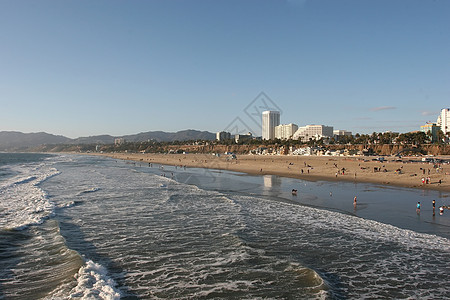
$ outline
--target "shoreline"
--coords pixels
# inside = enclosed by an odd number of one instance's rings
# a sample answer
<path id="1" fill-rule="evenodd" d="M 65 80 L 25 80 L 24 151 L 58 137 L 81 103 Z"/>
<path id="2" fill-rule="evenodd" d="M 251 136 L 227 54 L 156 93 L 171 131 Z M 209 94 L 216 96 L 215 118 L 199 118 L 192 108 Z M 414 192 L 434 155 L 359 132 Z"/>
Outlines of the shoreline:
<path id="1" fill-rule="evenodd" d="M 210 154 L 152 154 L 130 153 L 90 153 L 88 154 L 108 157 L 116 159 L 127 160 L 149 165 L 154 164 L 211 169 L 226 170 L 245 173 L 253 175 L 274 175 L 310 181 L 339 181 L 376 184 L 445 192 L 450 192 L 450 169 L 450 165 L 442 165 L 437 170 L 433 164 L 424 162 L 392 161 L 392 158 L 383 162 L 369 160 L 372 158 L 362 157 L 294 156 L 272 156 L 238 155 L 236 159 L 231 159 L 226 155 L 217 156 Z M 422 183 L 422 178 L 430 178 L 430 184 Z"/>

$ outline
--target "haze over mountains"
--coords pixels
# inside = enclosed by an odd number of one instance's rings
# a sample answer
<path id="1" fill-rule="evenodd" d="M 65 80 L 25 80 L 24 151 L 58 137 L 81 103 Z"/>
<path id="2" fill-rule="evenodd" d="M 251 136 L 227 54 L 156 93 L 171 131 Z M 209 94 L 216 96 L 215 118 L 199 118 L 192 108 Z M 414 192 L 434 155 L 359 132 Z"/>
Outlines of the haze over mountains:
<path id="1" fill-rule="evenodd" d="M 130 135 L 120 136 L 102 135 L 85 137 L 81 137 L 74 139 L 59 135 L 55 135 L 43 132 L 35 133 L 27 133 L 8 131 L 0 131 L 0 151 L 6 151 L 21 150 L 46 144 L 113 144 L 115 138 L 121 137 L 122 138 L 129 142 L 136 142 L 152 140 L 160 142 L 164 142 L 196 140 L 215 140 L 215 134 L 207 131 L 188 130 L 184 130 L 173 133 L 173 132 L 154 131 L 146 132 Z"/>

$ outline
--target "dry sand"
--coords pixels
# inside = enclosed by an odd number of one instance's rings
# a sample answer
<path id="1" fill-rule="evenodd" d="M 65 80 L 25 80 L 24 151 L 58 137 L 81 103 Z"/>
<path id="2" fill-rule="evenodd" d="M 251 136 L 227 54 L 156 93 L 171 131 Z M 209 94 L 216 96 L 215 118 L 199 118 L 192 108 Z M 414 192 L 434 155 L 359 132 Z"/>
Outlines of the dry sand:
<path id="1" fill-rule="evenodd" d="M 269 174 L 314 181 L 318 180 L 335 181 L 367 182 L 386 185 L 392 185 L 405 187 L 437 190 L 450 192 L 450 165 L 442 165 L 437 170 L 433 164 L 421 162 L 409 162 L 410 158 L 403 158 L 402 162 L 396 161 L 392 158 L 387 158 L 385 162 L 374 161 L 366 157 L 335 157 L 313 156 L 272 156 L 238 155 L 236 159 L 230 159 L 225 155 L 218 157 L 211 154 L 144 154 L 112 153 L 103 155 L 118 159 L 131 160 L 145 164 L 157 164 L 228 170 L 260 175 Z M 430 184 L 422 184 L 422 178 L 431 178 Z M 410 160 L 421 160 L 415 157 Z M 379 171 L 373 169 L 377 167 Z"/>

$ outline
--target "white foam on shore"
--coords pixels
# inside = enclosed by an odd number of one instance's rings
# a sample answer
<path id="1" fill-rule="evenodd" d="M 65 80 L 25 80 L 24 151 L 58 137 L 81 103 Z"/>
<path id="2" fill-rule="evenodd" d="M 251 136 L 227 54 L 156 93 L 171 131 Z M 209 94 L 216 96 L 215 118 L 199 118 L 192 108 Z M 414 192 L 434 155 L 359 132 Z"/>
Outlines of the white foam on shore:
<path id="1" fill-rule="evenodd" d="M 90 260 L 87 260 L 84 266 L 81 267 L 79 271 L 75 276 L 78 285 L 70 291 L 69 299 L 102 299 L 109 300 L 120 299 L 121 295 L 116 286 L 116 284 L 113 279 L 109 277 L 106 269 L 101 265 Z"/>
<path id="2" fill-rule="evenodd" d="M 252 206 L 254 213 L 271 215 L 274 222 L 279 222 L 288 221 L 305 226 L 311 226 L 311 228 L 318 228 L 327 230 L 332 229 L 338 231 L 364 239 L 379 241 L 398 243 L 408 248 L 416 248 L 442 250 L 446 252 L 450 249 L 450 240 L 439 236 L 416 232 L 408 229 L 403 229 L 389 224 L 331 211 L 325 211 L 320 209 L 293 204 L 283 203 L 286 209 L 284 213 L 279 210 L 271 206 L 279 206 L 270 200 L 248 196 L 237 196 L 238 199 L 251 202 L 255 205 Z M 257 205 L 260 201 L 266 201 L 268 205 Z"/>
<path id="3" fill-rule="evenodd" d="M 54 213 L 54 204 L 49 200 L 47 195 L 38 185 L 47 179 L 59 174 L 59 171 L 45 164 L 36 165 L 22 165 L 16 169 L 20 174 L 3 182 L 0 187 L 0 228 L 20 230 L 30 225 L 41 224 L 43 221 Z"/>

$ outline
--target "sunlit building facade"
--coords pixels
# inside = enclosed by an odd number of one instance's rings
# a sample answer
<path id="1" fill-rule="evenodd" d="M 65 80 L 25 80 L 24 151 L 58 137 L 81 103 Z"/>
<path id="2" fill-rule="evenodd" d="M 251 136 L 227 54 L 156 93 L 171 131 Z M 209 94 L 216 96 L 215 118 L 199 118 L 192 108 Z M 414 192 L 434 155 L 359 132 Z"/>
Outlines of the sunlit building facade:
<path id="1" fill-rule="evenodd" d="M 441 129 L 444 134 L 446 134 L 450 132 L 450 110 L 449 108 L 445 108 L 443 109 L 442 109 L 440 114 L 438 117 L 436 124 Z"/>
<path id="2" fill-rule="evenodd" d="M 298 129 L 298 125 L 291 123 L 289 124 L 282 124 L 275 127 L 275 138 L 278 139 L 286 140 L 287 139 L 291 139 L 293 135 Z"/>
<path id="3" fill-rule="evenodd" d="M 270 140 L 275 138 L 275 127 L 279 125 L 280 123 L 280 112 L 278 111 L 264 111 L 262 114 L 262 139 L 265 140 Z"/>
<path id="4" fill-rule="evenodd" d="M 317 125 L 306 125 L 308 126 L 301 127 L 294 133 L 293 138 L 293 139 L 297 140 L 301 140 L 302 142 L 306 142 L 310 140 L 318 140 L 323 137 L 333 137 L 333 127 L 331 126 Z"/>

